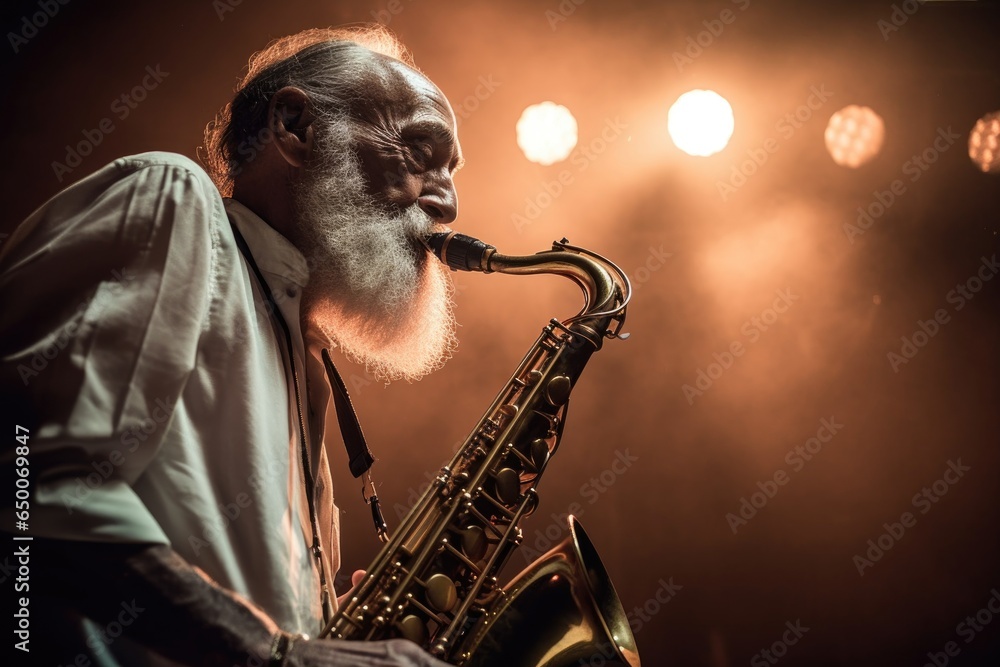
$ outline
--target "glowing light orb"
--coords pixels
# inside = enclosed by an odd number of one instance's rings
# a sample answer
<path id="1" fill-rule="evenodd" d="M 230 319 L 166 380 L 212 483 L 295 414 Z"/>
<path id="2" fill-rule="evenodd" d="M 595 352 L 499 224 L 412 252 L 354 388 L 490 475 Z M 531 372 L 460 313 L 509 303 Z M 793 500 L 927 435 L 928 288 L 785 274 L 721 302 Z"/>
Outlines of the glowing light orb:
<path id="1" fill-rule="evenodd" d="M 578 128 L 576 120 L 568 108 L 549 101 L 526 107 L 517 123 L 516 128 L 517 143 L 529 160 L 544 165 L 549 165 L 565 159 L 577 144 Z"/>
<path id="2" fill-rule="evenodd" d="M 883 119 L 869 107 L 854 105 L 850 105 L 834 113 L 830 119 L 824 135 L 826 147 L 836 164 L 851 168 L 857 168 L 873 159 L 880 151 L 883 145 L 885 132 Z"/>
<path id="3" fill-rule="evenodd" d="M 675 145 L 683 151 L 691 155 L 707 157 L 720 151 L 727 145 L 733 133 L 735 125 L 732 107 L 720 94 L 709 90 L 692 90 L 681 95 L 670 108 L 668 114 L 668 132 Z"/>
<path id="4" fill-rule="evenodd" d="M 969 155 L 973 162 L 985 173 L 1000 173 L 1000 132 L 1000 111 L 988 114 L 979 119 L 970 134 L 969 141 Z"/>

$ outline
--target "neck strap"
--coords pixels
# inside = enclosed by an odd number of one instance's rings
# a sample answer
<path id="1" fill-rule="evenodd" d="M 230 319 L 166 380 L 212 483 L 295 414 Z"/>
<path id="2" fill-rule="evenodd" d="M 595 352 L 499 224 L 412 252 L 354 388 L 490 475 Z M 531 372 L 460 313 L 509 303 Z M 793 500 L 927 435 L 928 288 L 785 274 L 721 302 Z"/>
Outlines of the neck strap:
<path id="1" fill-rule="evenodd" d="M 333 363 L 328 350 L 324 348 L 321 355 L 330 385 L 343 442 L 347 451 L 350 471 L 356 479 L 369 471 L 375 460 L 368 446 L 355 410 L 343 380 Z M 313 491 L 315 484 L 309 462 L 305 425 L 301 412 L 301 402 L 290 330 L 275 300 L 267 282 L 254 259 L 247 243 L 235 224 L 231 223 L 237 245 L 253 271 L 264 294 L 266 308 L 278 323 L 283 332 L 292 367 L 292 374 L 299 414 L 300 438 L 303 449 L 302 454 L 306 477 L 310 515 L 315 528 L 316 524 Z M 363 486 L 362 496 L 370 506 L 377 534 L 382 541 L 386 541 L 387 527 L 381 512 L 378 499 L 369 475 L 368 480 L 373 492 L 366 497 Z M 314 540 L 314 548 L 319 548 L 318 540 Z"/>

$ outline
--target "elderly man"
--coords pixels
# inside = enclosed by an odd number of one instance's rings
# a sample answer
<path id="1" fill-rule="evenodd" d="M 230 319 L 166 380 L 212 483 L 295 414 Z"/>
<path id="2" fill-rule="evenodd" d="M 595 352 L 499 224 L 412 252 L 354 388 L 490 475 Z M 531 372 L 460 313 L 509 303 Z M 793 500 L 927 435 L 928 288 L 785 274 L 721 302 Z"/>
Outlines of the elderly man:
<path id="1" fill-rule="evenodd" d="M 17 452 L 30 460 L 30 525 L 32 566 L 30 658 L 62 665 L 441 665 L 407 641 L 359 643 L 313 639 L 335 604 L 331 580 L 339 565 L 338 527 L 324 442 L 324 422 L 331 396 L 319 350 L 332 344 L 382 377 L 416 379 L 440 366 L 455 346 L 449 278 L 422 247 L 421 238 L 457 217 L 453 174 L 462 162 L 453 112 L 440 90 L 413 67 L 407 53 L 386 30 L 310 31 L 280 40 L 256 56 L 231 103 L 206 133 L 208 171 L 178 154 L 150 153 L 120 159 L 51 199 L 19 227 L 0 255 L 2 386 L 14 398 L 22 449 L 4 447 L 3 463 L 10 470 Z M 14 500 L 6 499 L 3 529 L 14 526 Z"/>

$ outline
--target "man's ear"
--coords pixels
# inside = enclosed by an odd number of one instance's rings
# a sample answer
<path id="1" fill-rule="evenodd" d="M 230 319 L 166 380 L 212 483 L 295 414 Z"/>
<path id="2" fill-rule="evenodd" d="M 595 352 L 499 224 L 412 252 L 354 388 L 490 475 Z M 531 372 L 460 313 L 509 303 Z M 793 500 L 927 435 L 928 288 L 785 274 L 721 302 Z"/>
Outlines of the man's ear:
<path id="1" fill-rule="evenodd" d="M 308 96 L 304 91 L 297 87 L 287 86 L 276 92 L 270 100 L 268 112 L 268 126 L 274 136 L 277 149 L 288 164 L 295 167 L 302 168 L 310 158 L 313 150 L 314 134 L 313 122 L 315 119 Z"/>

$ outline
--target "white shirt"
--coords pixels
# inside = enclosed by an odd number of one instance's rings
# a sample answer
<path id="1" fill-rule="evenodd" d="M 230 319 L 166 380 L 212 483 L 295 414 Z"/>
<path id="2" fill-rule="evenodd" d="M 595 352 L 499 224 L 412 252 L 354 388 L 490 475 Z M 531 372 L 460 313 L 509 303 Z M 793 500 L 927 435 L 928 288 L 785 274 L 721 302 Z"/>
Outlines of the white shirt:
<path id="1" fill-rule="evenodd" d="M 309 548 L 313 537 L 306 503 L 296 407 L 283 335 L 265 309 L 260 286 L 236 247 L 230 220 L 240 229 L 292 333 L 316 487 L 316 504 L 330 588 L 339 562 L 338 526 L 323 438 L 325 417 L 330 395 L 316 339 L 304 346 L 299 314 L 301 292 L 309 277 L 305 258 L 293 245 L 238 201 L 222 199 L 208 175 L 193 161 L 172 153 L 147 153 L 118 160 L 55 196 L 29 217 L 4 246 L 0 259 L 0 346 L 0 385 L 32 428 L 29 461 L 35 474 L 28 534 L 63 539 L 167 544 L 221 585 L 255 602 L 285 630 L 316 635 L 322 623 L 317 569 Z M 4 525 L 14 525 L 12 492 L 1 500 Z M 13 452 L 4 447 L 0 463 L 12 462 Z"/>

